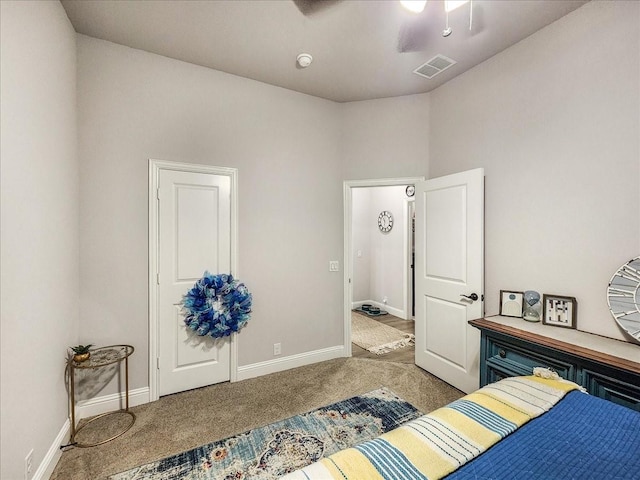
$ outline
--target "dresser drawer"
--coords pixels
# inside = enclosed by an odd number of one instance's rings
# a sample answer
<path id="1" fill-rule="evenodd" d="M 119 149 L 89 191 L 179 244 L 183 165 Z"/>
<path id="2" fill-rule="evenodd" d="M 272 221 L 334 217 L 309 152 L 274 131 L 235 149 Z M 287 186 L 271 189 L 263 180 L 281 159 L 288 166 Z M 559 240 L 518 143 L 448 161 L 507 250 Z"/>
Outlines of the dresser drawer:
<path id="1" fill-rule="evenodd" d="M 531 375 L 535 367 L 549 368 L 558 373 L 560 377 L 570 380 L 575 381 L 577 368 L 575 364 L 559 359 L 555 356 L 553 351 L 542 348 L 536 349 L 532 349 L 530 344 L 527 346 L 521 346 L 517 344 L 495 338 L 489 338 L 487 346 L 487 366 L 495 368 L 503 372 L 513 372 L 513 375 Z"/>
<path id="2" fill-rule="evenodd" d="M 482 384 L 484 387 L 484 385 L 496 382 L 505 378 L 517 376 L 526 375 L 527 373 L 525 372 L 513 370 L 506 368 L 502 365 L 496 365 L 492 363 L 486 362 L 485 374 L 486 376 Z"/>
<path id="3" fill-rule="evenodd" d="M 507 377 L 532 374 L 534 367 L 551 368 L 561 377 L 579 384 L 586 388 L 590 394 L 640 412 L 640 360 L 640 346 L 583 332 L 534 324 L 513 318 L 497 316 L 495 320 L 485 319 L 472 320 L 468 322 L 481 330 L 480 367 L 480 385 L 483 386 Z"/>
<path id="4" fill-rule="evenodd" d="M 584 367 L 581 371 L 581 385 L 585 387 L 590 394 L 613 402 L 618 404 L 635 410 L 640 411 L 640 381 L 636 384 L 632 384 L 616 378 L 593 371 Z"/>

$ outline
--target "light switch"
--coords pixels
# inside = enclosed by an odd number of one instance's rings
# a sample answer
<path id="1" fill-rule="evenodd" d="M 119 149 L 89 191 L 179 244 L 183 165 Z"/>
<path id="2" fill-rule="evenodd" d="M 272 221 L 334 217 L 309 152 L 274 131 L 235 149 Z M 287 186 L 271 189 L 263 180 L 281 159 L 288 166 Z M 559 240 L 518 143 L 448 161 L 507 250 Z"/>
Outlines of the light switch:
<path id="1" fill-rule="evenodd" d="M 329 261 L 329 271 L 332 272 L 338 272 L 339 270 L 339 261 Z"/>

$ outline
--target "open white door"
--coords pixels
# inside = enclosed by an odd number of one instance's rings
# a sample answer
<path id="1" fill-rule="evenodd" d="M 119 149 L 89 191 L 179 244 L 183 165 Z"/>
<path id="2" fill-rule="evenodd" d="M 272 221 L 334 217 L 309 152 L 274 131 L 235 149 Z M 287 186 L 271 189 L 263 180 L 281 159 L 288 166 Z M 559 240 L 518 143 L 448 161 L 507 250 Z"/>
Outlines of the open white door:
<path id="1" fill-rule="evenodd" d="M 157 277 L 158 347 L 157 357 L 158 379 L 158 392 L 159 396 L 230 380 L 230 337 L 215 340 L 210 336 L 200 337 L 186 327 L 179 309 L 181 298 L 207 270 L 211 273 L 231 273 L 231 180 L 230 175 L 159 169 L 157 194 L 158 210 L 158 273 Z"/>
<path id="2" fill-rule="evenodd" d="M 467 393 L 479 388 L 479 361 L 480 335 L 478 330 L 467 324 L 468 320 L 483 317 L 483 283 L 484 169 L 476 169 L 429 180 L 416 184 L 415 202 L 416 216 L 415 272 L 416 278 L 416 315 L 415 319 L 416 339 L 416 364 L 454 386 Z"/>

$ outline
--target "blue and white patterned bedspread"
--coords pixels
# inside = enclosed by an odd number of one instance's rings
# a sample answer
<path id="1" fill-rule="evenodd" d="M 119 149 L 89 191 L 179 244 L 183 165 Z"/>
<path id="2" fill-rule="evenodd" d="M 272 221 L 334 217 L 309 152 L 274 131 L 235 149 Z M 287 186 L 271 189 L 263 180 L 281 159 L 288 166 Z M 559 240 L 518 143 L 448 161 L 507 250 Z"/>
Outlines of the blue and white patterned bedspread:
<path id="1" fill-rule="evenodd" d="M 539 480 L 588 480 L 640 480 L 640 413 L 599 398 L 573 391 L 547 413 L 522 427 L 479 457 L 463 466 L 445 478 L 449 480 L 499 480 L 516 479 Z"/>

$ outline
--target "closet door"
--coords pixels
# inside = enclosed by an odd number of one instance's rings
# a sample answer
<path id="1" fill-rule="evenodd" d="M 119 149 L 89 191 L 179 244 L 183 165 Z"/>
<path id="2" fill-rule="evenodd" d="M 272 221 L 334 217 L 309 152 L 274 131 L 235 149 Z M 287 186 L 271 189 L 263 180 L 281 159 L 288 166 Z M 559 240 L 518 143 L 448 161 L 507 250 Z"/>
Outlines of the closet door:
<path id="1" fill-rule="evenodd" d="M 215 339 L 209 336 L 199 336 L 185 326 L 180 309 L 181 298 L 206 271 L 214 274 L 231 272 L 231 181 L 230 176 L 171 170 L 160 170 L 158 195 L 159 213 L 158 336 L 158 392 L 160 396 L 230 380 L 230 337 Z"/>

